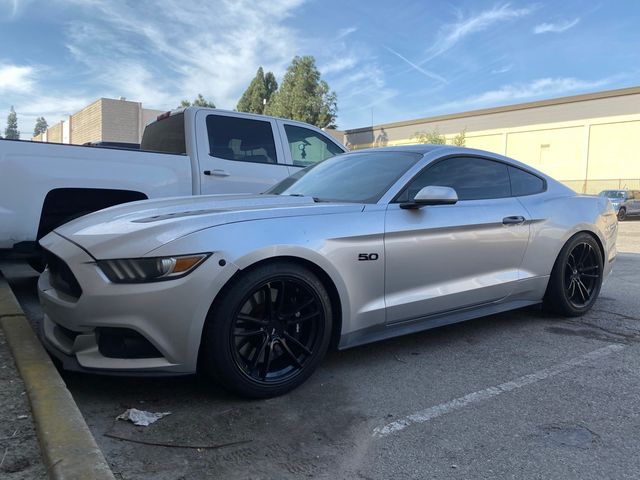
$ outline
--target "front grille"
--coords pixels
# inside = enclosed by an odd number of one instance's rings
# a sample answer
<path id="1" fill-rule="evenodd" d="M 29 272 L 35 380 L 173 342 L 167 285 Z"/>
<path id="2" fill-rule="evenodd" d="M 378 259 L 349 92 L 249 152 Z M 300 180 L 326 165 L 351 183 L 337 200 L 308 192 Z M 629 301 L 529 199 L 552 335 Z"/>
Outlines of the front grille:
<path id="1" fill-rule="evenodd" d="M 76 278 L 71 270 L 64 261 L 52 253 L 45 250 L 45 260 L 50 273 L 51 285 L 57 290 L 73 298 L 77 299 L 82 295 L 82 290 Z"/>

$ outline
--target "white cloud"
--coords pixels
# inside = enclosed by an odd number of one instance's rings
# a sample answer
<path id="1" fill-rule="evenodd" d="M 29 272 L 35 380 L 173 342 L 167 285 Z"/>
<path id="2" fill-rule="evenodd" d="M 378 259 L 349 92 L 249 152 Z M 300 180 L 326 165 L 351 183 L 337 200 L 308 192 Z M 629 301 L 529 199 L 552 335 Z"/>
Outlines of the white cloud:
<path id="1" fill-rule="evenodd" d="M 513 64 L 509 64 L 499 68 L 491 70 L 491 74 L 501 74 L 506 73 L 512 70 L 513 66 Z"/>
<path id="2" fill-rule="evenodd" d="M 0 14 L 7 12 L 7 18 L 14 19 L 21 15 L 25 10 L 28 5 L 34 1 L 32 0 L 0 0 Z"/>
<path id="3" fill-rule="evenodd" d="M 573 27 L 579 23 L 580 19 L 579 17 L 572 20 L 568 20 L 560 22 L 554 23 L 544 23 L 536 25 L 533 30 L 533 34 L 556 33 L 561 33 Z"/>
<path id="4" fill-rule="evenodd" d="M 443 26 L 440 30 L 436 42 L 432 45 L 428 51 L 428 57 L 425 62 L 434 58 L 444 53 L 461 41 L 470 35 L 487 29 L 498 23 L 526 16 L 533 12 L 534 6 L 523 8 L 513 8 L 508 3 L 500 6 L 496 6 L 489 10 L 482 11 L 478 14 L 465 18 L 460 18 L 457 22 Z"/>
<path id="5" fill-rule="evenodd" d="M 434 110 L 451 112 L 456 110 L 498 106 L 518 102 L 543 98 L 551 98 L 563 95 L 588 91 L 600 88 L 612 82 L 615 78 L 608 78 L 592 81 L 578 79 L 571 77 L 560 77 L 556 78 L 542 78 L 525 83 L 507 84 L 497 89 L 491 90 L 457 101 L 441 105 Z"/>
<path id="6" fill-rule="evenodd" d="M 413 69 L 424 75 L 432 80 L 435 80 L 442 83 L 449 83 L 445 78 L 418 65 L 412 62 L 398 52 L 390 48 L 385 46 L 384 48 L 407 64 Z"/>
<path id="7" fill-rule="evenodd" d="M 336 39 L 340 39 L 350 35 L 358 30 L 358 28 L 353 26 L 349 27 L 343 28 L 339 30 L 336 36 Z"/>
<path id="8" fill-rule="evenodd" d="M 346 56 L 335 58 L 329 62 L 319 66 L 318 68 L 322 76 L 323 75 L 330 75 L 339 73 L 350 69 L 354 67 L 358 64 L 358 58 L 355 56 L 350 54 L 346 54 Z"/>
<path id="9" fill-rule="evenodd" d="M 301 4 L 303 0 L 274 0 L 258 4 L 245 0 L 237 1 L 225 0 L 216 5 L 216 15 L 211 15 L 211 6 L 206 2 L 187 3 L 179 0 L 159 0 L 151 11 L 142 5 L 104 0 L 57 0 L 64 3 L 73 3 L 79 8 L 86 8 L 91 15 L 70 27 L 68 48 L 75 58 L 86 65 L 93 79 L 99 79 L 104 86 L 105 93 L 141 101 L 150 107 L 165 108 L 175 107 L 181 98 L 192 98 L 199 92 L 222 108 L 234 108 L 238 99 L 260 65 L 280 76 L 298 50 L 300 44 L 294 31 L 282 24 Z"/>
<path id="10" fill-rule="evenodd" d="M 9 93 L 18 94 L 24 94 L 32 92 L 34 90 L 36 81 L 35 80 L 36 68 L 30 66 L 7 64 L 0 64 L 0 93 L 5 94 Z"/>

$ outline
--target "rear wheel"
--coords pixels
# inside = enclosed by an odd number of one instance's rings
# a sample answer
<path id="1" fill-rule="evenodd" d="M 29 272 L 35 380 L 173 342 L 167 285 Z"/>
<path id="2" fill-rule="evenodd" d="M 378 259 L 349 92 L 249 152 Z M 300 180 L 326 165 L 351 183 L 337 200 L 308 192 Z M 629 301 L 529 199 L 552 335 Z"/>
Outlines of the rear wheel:
<path id="1" fill-rule="evenodd" d="M 578 316 L 587 312 L 594 304 L 600 291 L 603 278 L 603 259 L 599 246 L 592 235 L 585 233 L 580 233 L 571 238 L 562 249 L 556 261 L 551 274 L 544 300 L 545 307 L 553 312 L 568 316 Z"/>
<path id="2" fill-rule="evenodd" d="M 627 215 L 626 208 L 620 208 L 618 212 L 617 217 L 619 221 L 623 221 L 625 220 Z"/>
<path id="3" fill-rule="evenodd" d="M 321 282 L 311 271 L 294 263 L 280 262 L 260 266 L 240 276 L 226 290 L 209 315 L 205 332 L 205 360 L 210 371 L 225 387 L 244 396 L 259 398 L 281 395 L 293 389 L 302 383 L 314 372 L 328 349 L 331 334 L 332 316 L 329 295 Z"/>

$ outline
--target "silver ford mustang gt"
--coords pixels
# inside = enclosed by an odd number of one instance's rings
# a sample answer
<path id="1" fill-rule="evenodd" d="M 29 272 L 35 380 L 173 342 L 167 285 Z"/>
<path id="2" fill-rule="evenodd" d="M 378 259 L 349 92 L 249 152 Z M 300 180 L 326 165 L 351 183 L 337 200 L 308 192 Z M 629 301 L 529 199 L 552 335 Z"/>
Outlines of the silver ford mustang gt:
<path id="1" fill-rule="evenodd" d="M 298 172 L 262 195 L 233 195 L 178 198 L 138 202 L 106 209 L 68 223 L 40 240 L 48 256 L 48 267 L 39 280 L 39 294 L 44 309 L 43 336 L 46 347 L 69 368 L 95 372 L 129 374 L 188 374 L 203 368 L 227 388 L 249 397 L 277 396 L 298 386 L 312 374 L 331 345 L 344 348 L 539 303 L 559 314 L 578 316 L 591 309 L 615 258 L 616 215 L 607 198 L 579 195 L 544 174 L 514 160 L 483 151 L 446 146 L 420 145 L 358 151 L 337 156 Z"/>

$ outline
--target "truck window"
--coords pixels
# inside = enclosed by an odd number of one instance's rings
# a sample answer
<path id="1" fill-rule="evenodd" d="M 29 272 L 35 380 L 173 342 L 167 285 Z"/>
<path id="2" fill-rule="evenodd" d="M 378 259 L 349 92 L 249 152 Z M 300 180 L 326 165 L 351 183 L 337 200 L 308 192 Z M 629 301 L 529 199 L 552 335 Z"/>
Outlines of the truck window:
<path id="1" fill-rule="evenodd" d="M 168 153 L 181 154 L 186 154 L 186 148 L 184 118 L 184 114 L 181 113 L 163 118 L 147 125 L 144 131 L 140 149 L 144 150 Z"/>
<path id="2" fill-rule="evenodd" d="M 210 155 L 221 159 L 272 164 L 277 164 L 276 148 L 271 123 L 266 121 L 217 115 L 208 115 L 206 120 L 210 150 Z"/>
<path id="3" fill-rule="evenodd" d="M 343 152 L 337 145 L 327 139 L 319 133 L 309 129 L 297 126 L 284 124 L 292 159 L 294 165 L 299 166 L 307 166 L 326 159 Z"/>

